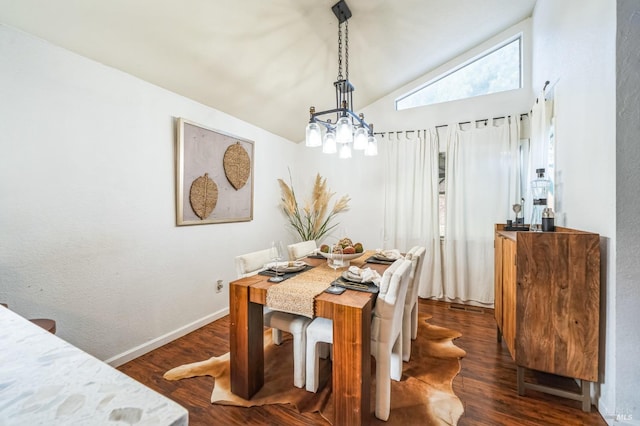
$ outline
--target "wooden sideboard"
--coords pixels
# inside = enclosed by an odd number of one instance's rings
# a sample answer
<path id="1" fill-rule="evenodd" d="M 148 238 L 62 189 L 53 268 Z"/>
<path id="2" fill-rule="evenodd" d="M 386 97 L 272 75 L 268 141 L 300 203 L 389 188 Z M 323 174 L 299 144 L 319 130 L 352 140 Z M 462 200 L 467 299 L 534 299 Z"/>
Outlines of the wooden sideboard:
<path id="1" fill-rule="evenodd" d="M 498 330 L 498 341 L 504 341 L 517 366 L 518 384 L 518 393 L 523 396 L 527 388 L 581 401 L 583 411 L 591 411 L 589 383 L 598 381 L 599 319 L 600 289 L 600 238 L 597 234 L 559 227 L 553 232 L 505 231 L 503 224 L 495 224 L 495 314 Z M 525 368 L 581 380 L 581 394 L 574 393 L 526 382 L 524 378 Z"/>

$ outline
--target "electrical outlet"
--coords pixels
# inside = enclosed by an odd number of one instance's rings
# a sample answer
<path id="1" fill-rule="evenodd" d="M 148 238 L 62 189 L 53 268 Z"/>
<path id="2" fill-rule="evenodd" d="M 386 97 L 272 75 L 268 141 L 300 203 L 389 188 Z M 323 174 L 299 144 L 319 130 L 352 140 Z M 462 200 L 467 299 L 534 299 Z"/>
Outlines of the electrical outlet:
<path id="1" fill-rule="evenodd" d="M 220 293 L 222 291 L 223 287 L 223 280 L 217 280 L 216 293 Z"/>

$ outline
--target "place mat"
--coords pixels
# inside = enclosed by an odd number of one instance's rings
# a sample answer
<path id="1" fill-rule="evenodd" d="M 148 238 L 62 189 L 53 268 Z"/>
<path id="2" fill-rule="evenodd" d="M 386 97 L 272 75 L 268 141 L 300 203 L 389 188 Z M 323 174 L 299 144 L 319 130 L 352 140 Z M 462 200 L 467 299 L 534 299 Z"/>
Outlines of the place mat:
<path id="1" fill-rule="evenodd" d="M 293 277 L 279 284 L 270 286 L 267 290 L 266 306 L 272 309 L 302 315 L 310 318 L 314 318 L 315 308 L 315 297 L 324 291 L 330 284 L 334 280 L 342 273 L 342 270 L 334 270 L 324 263 L 304 273 L 298 273 Z"/>
<path id="2" fill-rule="evenodd" d="M 285 280 L 286 280 L 295 276 L 299 274 L 307 271 L 314 268 L 314 266 L 308 265 L 305 268 L 299 271 L 283 273 L 282 272 L 278 272 L 277 276 L 281 277 Z M 270 269 L 266 269 L 257 273 L 260 275 L 274 277 L 276 276 L 276 272 L 275 271 Z"/>
<path id="3" fill-rule="evenodd" d="M 365 263 L 372 263 L 379 264 L 390 265 L 394 263 L 396 261 L 394 260 L 388 260 L 390 261 L 382 260 L 378 259 L 373 256 L 371 256 L 365 260 Z"/>
<path id="4" fill-rule="evenodd" d="M 379 291 L 379 287 L 372 282 L 360 283 L 347 280 L 339 276 L 334 282 L 336 286 L 357 291 L 361 291 L 366 292 L 377 294 Z"/>

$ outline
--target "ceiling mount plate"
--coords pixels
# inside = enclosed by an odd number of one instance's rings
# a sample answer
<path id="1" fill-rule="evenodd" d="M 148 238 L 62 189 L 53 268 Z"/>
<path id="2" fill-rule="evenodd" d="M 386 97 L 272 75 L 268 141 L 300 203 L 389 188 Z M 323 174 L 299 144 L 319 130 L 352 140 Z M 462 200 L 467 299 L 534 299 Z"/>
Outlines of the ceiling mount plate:
<path id="1" fill-rule="evenodd" d="M 352 14 L 349 8 L 344 0 L 340 0 L 339 2 L 332 6 L 332 10 L 337 18 L 340 24 L 351 18 Z"/>

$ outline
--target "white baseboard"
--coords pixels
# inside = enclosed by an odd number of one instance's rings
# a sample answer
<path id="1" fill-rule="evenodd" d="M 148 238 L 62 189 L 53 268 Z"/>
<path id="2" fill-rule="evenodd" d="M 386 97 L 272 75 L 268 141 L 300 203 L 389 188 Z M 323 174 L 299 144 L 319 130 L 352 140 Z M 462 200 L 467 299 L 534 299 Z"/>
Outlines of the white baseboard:
<path id="1" fill-rule="evenodd" d="M 640 420 L 638 417 L 638 415 L 633 413 L 628 410 L 624 410 L 623 412 L 615 412 L 615 410 L 611 410 L 605 403 L 601 397 L 597 402 L 598 411 L 609 426 L 640 426 Z"/>
<path id="2" fill-rule="evenodd" d="M 103 361 L 113 367 L 117 367 L 136 358 L 162 346 L 187 334 L 229 314 L 229 307 L 214 313 L 206 316 L 193 322 L 143 344 Z"/>

